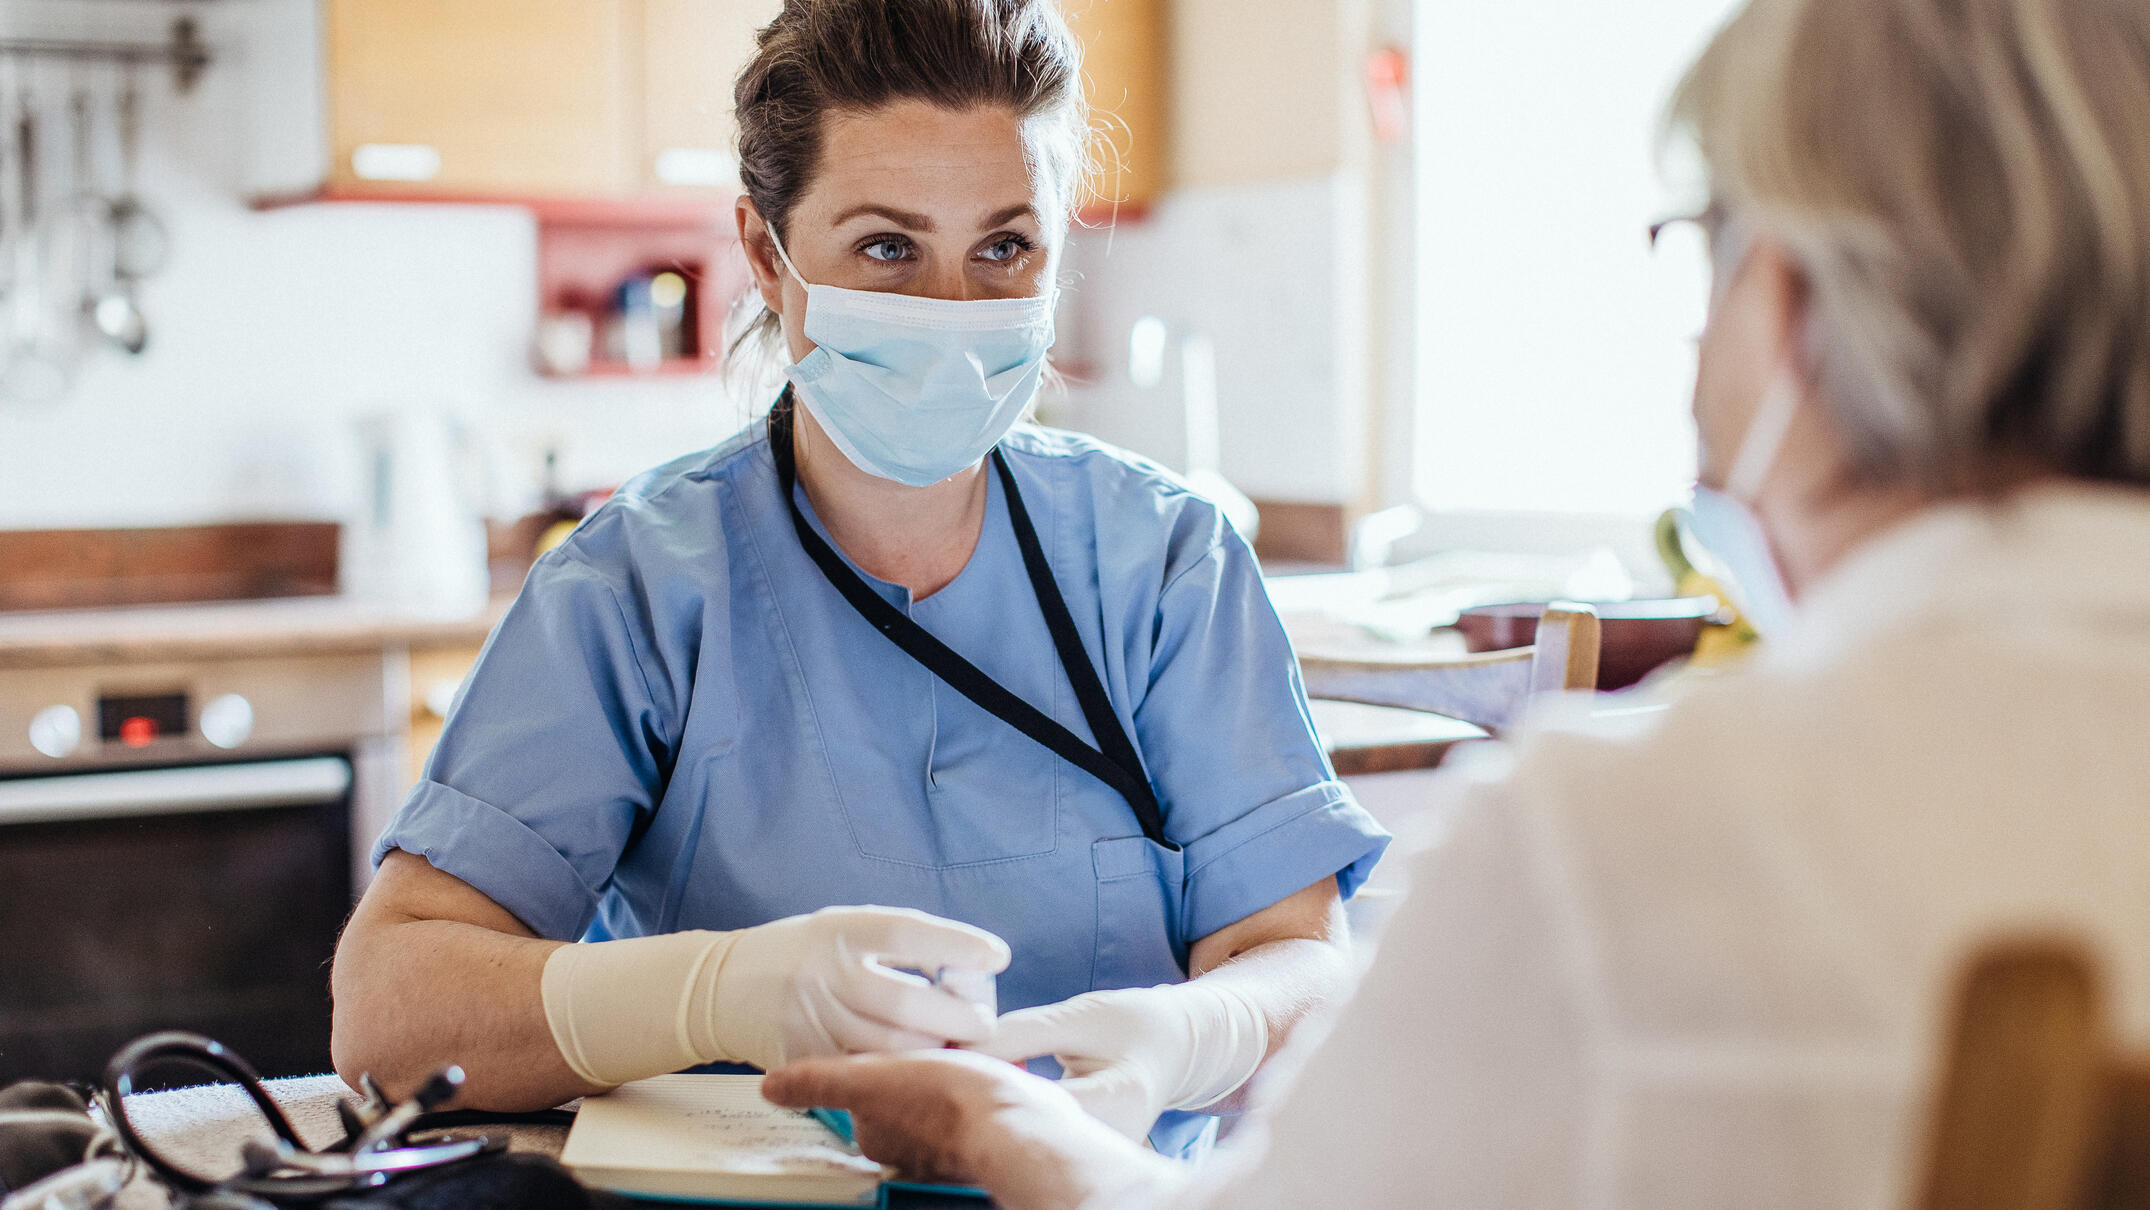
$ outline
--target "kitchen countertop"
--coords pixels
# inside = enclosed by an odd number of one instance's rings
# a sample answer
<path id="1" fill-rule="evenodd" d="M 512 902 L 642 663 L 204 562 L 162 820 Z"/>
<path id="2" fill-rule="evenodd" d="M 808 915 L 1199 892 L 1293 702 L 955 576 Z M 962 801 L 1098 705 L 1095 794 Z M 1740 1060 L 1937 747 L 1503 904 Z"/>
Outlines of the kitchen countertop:
<path id="1" fill-rule="evenodd" d="M 463 618 L 424 617 L 379 604 L 338 597 L 12 613 L 0 612 L 0 671 L 77 666 L 375 652 L 391 647 L 474 646 L 482 642 L 513 599 L 512 593 L 492 597 L 483 613 Z M 1430 766 L 1454 743 L 1485 737 L 1480 729 L 1439 716 L 1345 703 L 1315 702 L 1314 717 L 1338 773 L 1344 776 Z M 1325 649 L 1337 646 L 1339 635 L 1303 617 L 1291 619 L 1295 641 L 1322 640 Z"/>
<path id="2" fill-rule="evenodd" d="M 495 596 L 482 613 L 462 618 L 425 617 L 380 604 L 339 597 L 319 597 L 206 604 L 0 613 L 0 670 L 101 663 L 156 662 L 277 655 L 350 653 L 396 646 L 476 644 L 482 642 L 513 597 Z"/>

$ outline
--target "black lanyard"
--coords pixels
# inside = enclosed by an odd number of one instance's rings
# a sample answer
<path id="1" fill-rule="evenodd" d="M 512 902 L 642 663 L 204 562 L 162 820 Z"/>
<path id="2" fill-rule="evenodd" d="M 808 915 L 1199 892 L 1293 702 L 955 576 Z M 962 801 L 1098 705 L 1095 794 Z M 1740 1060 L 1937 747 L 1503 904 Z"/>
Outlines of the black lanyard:
<path id="1" fill-rule="evenodd" d="M 1100 749 L 1091 747 L 1075 734 L 982 672 L 874 591 L 810 525 L 794 498 L 795 471 L 791 402 L 788 391 L 769 415 L 769 435 L 781 489 L 803 548 L 829 582 L 860 615 L 908 655 L 975 704 L 1111 787 L 1127 800 L 1148 839 L 1171 850 L 1180 848 L 1165 835 L 1161 810 L 1134 745 L 1117 718 L 1052 575 L 1009 466 L 996 446 L 991 456 L 1004 490 L 1009 514 L 1027 572 L 1060 659 Z"/>

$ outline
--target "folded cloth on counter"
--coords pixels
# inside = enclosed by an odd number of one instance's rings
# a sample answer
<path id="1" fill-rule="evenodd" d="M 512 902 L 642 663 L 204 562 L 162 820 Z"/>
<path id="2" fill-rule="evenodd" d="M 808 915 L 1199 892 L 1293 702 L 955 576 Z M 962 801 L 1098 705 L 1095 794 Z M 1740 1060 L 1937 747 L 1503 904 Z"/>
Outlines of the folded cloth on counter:
<path id="1" fill-rule="evenodd" d="M 36 1081 L 23 1081 L 0 1089 L 0 1195 L 23 1188 L 55 1172 L 82 1162 L 97 1129 L 82 1098 L 67 1086 Z"/>
<path id="2" fill-rule="evenodd" d="M 524 1153 L 489 1155 L 400 1177 L 377 1189 L 341 1195 L 266 1199 L 273 1204 L 315 1210 L 627 1210 L 631 1203 L 615 1195 L 584 1189 L 560 1164 L 545 1156 Z M 82 1098 L 67 1086 L 26 1080 L 0 1090 L 0 1195 L 21 1190 L 53 1174 L 82 1163 L 100 1129 Z M 178 1203 L 161 1184 L 144 1176 L 121 1203 L 128 1207 Z"/>
<path id="3" fill-rule="evenodd" d="M 1568 599 L 1602 602 L 1633 599 L 1640 587 L 1654 593 L 1671 585 L 1639 585 L 1612 550 L 1602 547 L 1581 555 L 1538 555 L 1491 551 L 1451 550 L 1403 564 L 1349 572 L 1270 576 L 1263 583 L 1296 644 L 1303 636 L 1314 637 L 1326 651 L 1339 636 L 1405 645 L 1425 638 L 1430 631 L 1453 625 L 1464 608 L 1505 602 Z"/>

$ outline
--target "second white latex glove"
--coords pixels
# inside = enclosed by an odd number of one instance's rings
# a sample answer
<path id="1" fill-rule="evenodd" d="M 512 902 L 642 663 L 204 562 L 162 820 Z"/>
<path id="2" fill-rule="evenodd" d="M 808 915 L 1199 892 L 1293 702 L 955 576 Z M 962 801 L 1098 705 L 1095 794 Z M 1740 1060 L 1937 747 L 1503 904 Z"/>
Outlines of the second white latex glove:
<path id="1" fill-rule="evenodd" d="M 1086 993 L 1059 1003 L 1011 1013 L 1001 1018 L 989 1041 L 972 1049 L 1014 1062 L 1050 1055 L 1060 1062 L 1066 1073 L 1061 1083 L 1092 1116 L 1134 1139 L 1143 1139 L 1164 1110 L 1206 1108 L 1237 1090 L 1263 1062 L 1268 1050 L 1267 1019 L 1245 995 L 1232 988 L 1207 986 L 1199 982 Z"/>
<path id="2" fill-rule="evenodd" d="M 996 974 L 1008 966 L 1011 951 L 1002 939 L 983 929 L 909 909 L 882 907 L 833 907 L 740 931 L 725 958 L 710 1005 L 732 1058 L 769 1070 L 790 1060 L 825 1055 L 931 1048 L 978 1042 L 989 1036 L 995 1024 L 991 1008 L 966 1002 L 908 971 L 933 972 L 945 967 Z"/>

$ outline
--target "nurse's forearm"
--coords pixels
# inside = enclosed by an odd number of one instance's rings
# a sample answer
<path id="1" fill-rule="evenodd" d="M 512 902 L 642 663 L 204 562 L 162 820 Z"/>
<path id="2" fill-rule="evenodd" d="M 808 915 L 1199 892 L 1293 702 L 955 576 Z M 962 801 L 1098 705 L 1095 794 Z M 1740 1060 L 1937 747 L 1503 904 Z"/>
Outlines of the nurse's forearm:
<path id="1" fill-rule="evenodd" d="M 1274 904 L 1198 940 L 1191 949 L 1189 966 L 1197 984 L 1232 992 L 1252 1006 L 1267 1026 L 1267 1048 L 1262 1061 L 1282 1046 L 1299 1022 L 1345 992 L 1353 975 L 1349 927 L 1335 880 L 1327 877 Z M 1244 1108 L 1245 1094 L 1243 1087 L 1206 1109 L 1228 1114 Z"/>
<path id="2" fill-rule="evenodd" d="M 1267 942 L 1234 957 L 1198 976 L 1193 982 L 1210 988 L 1231 989 L 1252 1004 L 1267 1024 L 1268 1047 L 1264 1062 L 1282 1047 L 1299 1023 L 1339 997 L 1349 985 L 1352 971 L 1348 942 L 1309 938 L 1293 938 Z M 1247 1092 L 1244 1086 L 1205 1110 L 1214 1113 L 1237 1113 L 1245 1108 Z"/>
<path id="3" fill-rule="evenodd" d="M 385 948 L 395 951 L 378 965 L 385 982 L 395 990 L 369 1014 L 379 1023 L 374 1030 L 357 1030 L 372 1043 L 355 1043 L 353 1055 L 338 1054 L 338 1071 L 349 1080 L 368 1067 L 393 1095 L 406 1091 L 449 1061 L 463 1066 L 467 1077 L 459 1107 L 514 1111 L 546 1108 L 599 1089 L 578 1077 L 561 1055 L 545 1019 L 539 987 L 545 961 L 558 942 L 510 937 L 472 925 L 449 921 L 416 921 L 395 926 Z"/>
<path id="4" fill-rule="evenodd" d="M 540 990 L 544 963 L 559 943 L 533 937 L 510 915 L 458 880 L 432 869 L 422 859 L 393 852 L 345 929 L 330 978 L 334 999 L 332 1055 L 337 1073 L 355 1087 L 361 1072 L 369 1072 L 391 1096 L 406 1095 L 435 1070 L 452 1062 L 465 1068 L 466 1082 L 458 1106 L 506 1111 L 546 1108 L 595 1089 L 577 1077 L 559 1053 L 545 1017 Z M 489 910 L 500 918 L 474 924 L 469 917 Z"/>

